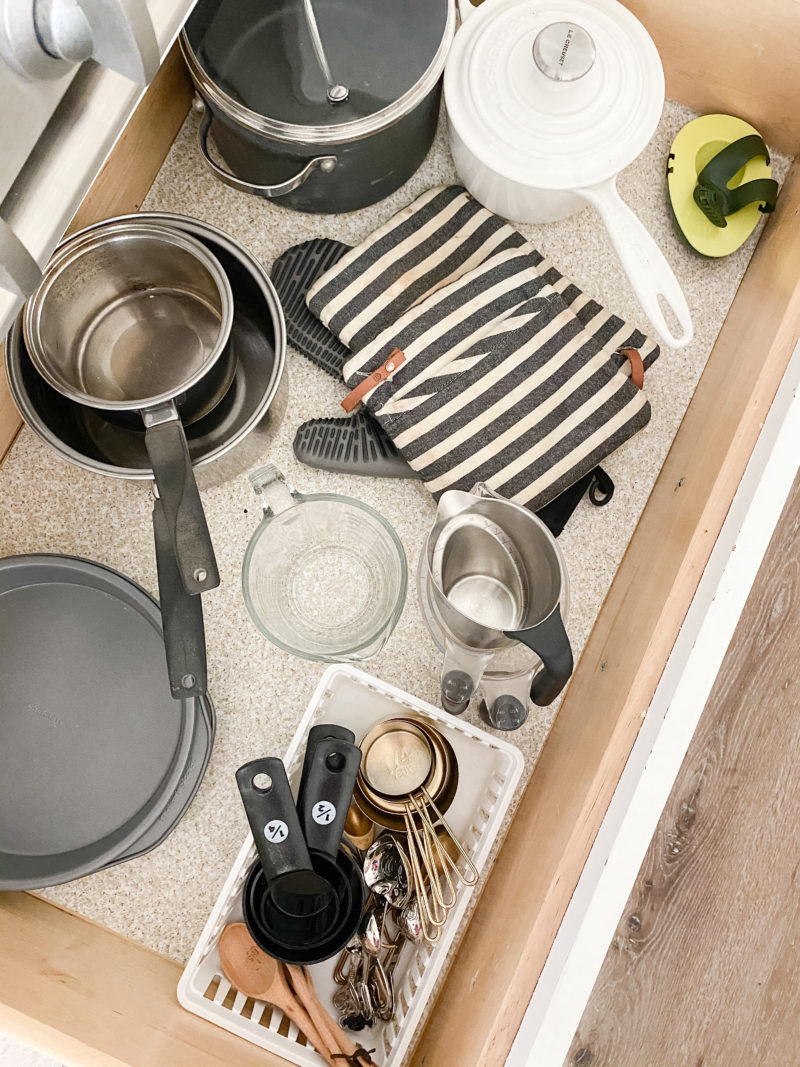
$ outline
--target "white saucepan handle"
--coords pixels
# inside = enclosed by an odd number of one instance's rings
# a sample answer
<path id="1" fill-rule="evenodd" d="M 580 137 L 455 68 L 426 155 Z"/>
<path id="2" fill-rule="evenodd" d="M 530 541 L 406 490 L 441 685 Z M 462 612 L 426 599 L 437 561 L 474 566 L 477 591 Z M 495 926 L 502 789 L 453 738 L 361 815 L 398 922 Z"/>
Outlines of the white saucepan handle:
<path id="1" fill-rule="evenodd" d="M 663 254 L 645 227 L 619 195 L 614 177 L 602 183 L 575 191 L 597 208 L 611 237 L 613 244 L 634 291 L 649 320 L 669 347 L 680 348 L 689 344 L 693 337 L 693 329 L 687 301 L 672 270 Z M 659 295 L 666 301 L 680 325 L 682 332 L 680 337 L 675 336 L 667 323 L 658 301 Z"/>

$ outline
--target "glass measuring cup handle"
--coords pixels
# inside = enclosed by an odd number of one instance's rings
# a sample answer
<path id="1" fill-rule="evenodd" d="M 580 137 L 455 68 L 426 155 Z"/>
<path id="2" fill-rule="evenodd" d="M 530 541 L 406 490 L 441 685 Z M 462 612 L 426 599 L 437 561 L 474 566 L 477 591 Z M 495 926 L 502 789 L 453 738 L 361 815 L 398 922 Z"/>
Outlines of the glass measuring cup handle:
<path id="1" fill-rule="evenodd" d="M 292 487 L 286 480 L 282 472 L 273 464 L 266 464 L 250 474 L 249 479 L 255 493 L 261 504 L 265 517 L 270 518 L 302 502 L 303 496 Z"/>

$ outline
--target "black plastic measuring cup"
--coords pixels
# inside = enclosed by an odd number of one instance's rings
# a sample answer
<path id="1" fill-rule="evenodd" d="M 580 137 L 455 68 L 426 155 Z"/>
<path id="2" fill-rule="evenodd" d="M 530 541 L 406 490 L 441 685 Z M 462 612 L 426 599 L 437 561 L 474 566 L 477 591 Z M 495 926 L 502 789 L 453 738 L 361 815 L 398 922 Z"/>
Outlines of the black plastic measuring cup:
<path id="1" fill-rule="evenodd" d="M 339 912 L 339 901 L 335 886 L 323 875 L 315 871 L 304 838 L 283 763 L 278 758 L 268 757 L 251 761 L 236 772 L 237 782 L 264 873 L 268 891 L 264 909 L 268 925 L 277 935 L 285 935 L 289 944 L 315 939 L 323 935 L 337 919 Z"/>
<path id="2" fill-rule="evenodd" d="M 259 822 L 267 832 L 261 837 L 267 861 L 256 862 L 250 870 L 244 887 L 242 901 L 245 921 L 255 941 L 273 957 L 290 963 L 309 964 L 328 959 L 338 954 L 357 929 L 366 899 L 366 890 L 360 868 L 351 853 L 340 845 L 345 817 L 360 763 L 361 752 L 353 743 L 341 738 L 326 738 L 313 745 L 302 784 L 303 798 L 300 812 L 282 807 L 283 817 L 278 816 L 293 836 L 299 829 L 306 830 L 315 847 L 307 849 L 304 833 L 301 841 L 315 874 L 332 887 L 338 907 L 335 917 L 325 913 L 327 924 L 316 917 L 290 917 L 274 900 L 274 890 L 276 866 L 269 822 L 264 823 L 263 810 L 256 803 L 256 828 L 251 824 L 255 837 Z M 284 772 L 278 789 L 281 805 L 291 798 L 282 763 L 276 760 L 262 760 L 246 765 L 237 775 L 260 764 L 262 774 L 265 763 L 273 767 L 265 772 L 276 782 Z M 295 863 L 299 861 L 301 849 L 297 849 Z"/>

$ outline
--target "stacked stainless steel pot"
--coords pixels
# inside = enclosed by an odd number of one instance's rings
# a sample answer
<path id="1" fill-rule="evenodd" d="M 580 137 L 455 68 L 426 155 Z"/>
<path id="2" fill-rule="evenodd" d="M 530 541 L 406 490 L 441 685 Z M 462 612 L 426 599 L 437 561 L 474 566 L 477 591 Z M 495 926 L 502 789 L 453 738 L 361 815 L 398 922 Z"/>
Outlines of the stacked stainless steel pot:
<path id="1" fill-rule="evenodd" d="M 69 238 L 54 255 L 41 286 L 12 330 L 6 348 L 7 374 L 14 398 L 30 427 L 65 459 L 98 472 L 126 478 L 154 478 L 160 494 L 152 514 L 170 687 L 177 700 L 206 694 L 206 657 L 200 593 L 219 584 L 214 554 L 192 468 L 228 451 L 260 423 L 277 391 L 285 360 L 285 330 L 280 306 L 269 281 L 251 257 L 214 227 L 178 216 L 142 214 L 105 221 Z"/>

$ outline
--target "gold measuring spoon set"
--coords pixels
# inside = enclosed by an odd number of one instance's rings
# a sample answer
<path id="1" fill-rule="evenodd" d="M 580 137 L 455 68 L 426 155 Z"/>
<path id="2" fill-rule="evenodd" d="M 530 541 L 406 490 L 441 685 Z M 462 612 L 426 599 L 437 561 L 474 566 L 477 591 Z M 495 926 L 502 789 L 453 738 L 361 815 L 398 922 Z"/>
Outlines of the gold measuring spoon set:
<path id="1" fill-rule="evenodd" d="M 359 810 L 379 826 L 402 836 L 404 847 L 401 851 L 408 864 L 408 884 L 416 898 L 421 938 L 431 943 L 437 942 L 448 914 L 456 902 L 456 883 L 474 886 L 478 877 L 477 869 L 445 819 L 445 813 L 453 803 L 458 785 L 458 766 L 453 747 L 443 734 L 424 719 L 408 716 L 381 721 L 361 741 L 362 760 L 353 796 Z"/>

